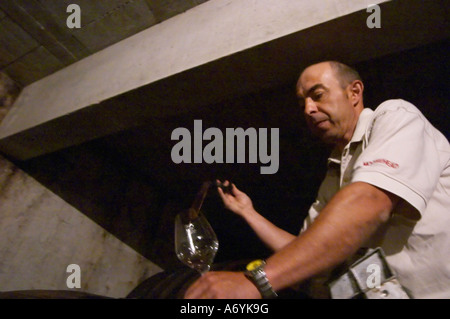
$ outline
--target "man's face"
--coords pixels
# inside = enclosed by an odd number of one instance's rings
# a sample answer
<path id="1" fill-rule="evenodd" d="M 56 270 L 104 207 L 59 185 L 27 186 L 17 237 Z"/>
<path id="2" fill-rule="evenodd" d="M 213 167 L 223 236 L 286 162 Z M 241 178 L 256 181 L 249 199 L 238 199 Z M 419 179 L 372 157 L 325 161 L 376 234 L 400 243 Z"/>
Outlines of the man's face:
<path id="1" fill-rule="evenodd" d="M 312 132 L 319 137 L 326 143 L 338 144 L 345 146 L 352 136 L 358 117 L 350 98 L 351 89 L 348 87 L 344 90 L 331 67 L 328 63 L 321 63 L 309 67 L 302 73 L 297 84 L 297 95 L 301 106 L 304 107 L 304 114 L 307 123 Z"/>

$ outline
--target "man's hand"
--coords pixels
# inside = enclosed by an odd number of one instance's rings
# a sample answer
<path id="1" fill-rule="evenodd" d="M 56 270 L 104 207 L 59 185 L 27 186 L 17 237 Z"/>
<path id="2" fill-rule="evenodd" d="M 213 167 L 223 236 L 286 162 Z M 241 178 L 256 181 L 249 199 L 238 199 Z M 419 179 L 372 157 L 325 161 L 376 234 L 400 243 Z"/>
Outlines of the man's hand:
<path id="1" fill-rule="evenodd" d="M 251 200 L 245 193 L 240 191 L 234 184 L 231 184 L 231 192 L 224 192 L 219 186 L 218 192 L 223 201 L 226 208 L 235 213 L 243 217 L 248 212 L 254 211 L 253 205 Z M 226 186 L 230 185 L 229 181 L 225 181 L 222 185 Z"/>
<path id="2" fill-rule="evenodd" d="M 218 192 L 223 201 L 224 204 L 227 209 L 242 217 L 249 225 L 263 242 L 265 244 L 274 251 L 277 251 L 297 237 L 279 228 L 255 211 L 250 197 L 240 190 L 233 184 L 231 184 L 231 191 L 225 193 L 222 188 L 218 186 Z M 229 181 L 225 181 L 222 185 L 226 187 L 230 185 Z M 220 185 L 220 180 L 216 182 Z"/>
<path id="3" fill-rule="evenodd" d="M 251 299 L 262 298 L 256 287 L 245 276 L 243 272 L 224 272 L 226 271 L 215 272 L 211 271 L 203 275 L 189 287 L 184 296 L 187 299 Z"/>

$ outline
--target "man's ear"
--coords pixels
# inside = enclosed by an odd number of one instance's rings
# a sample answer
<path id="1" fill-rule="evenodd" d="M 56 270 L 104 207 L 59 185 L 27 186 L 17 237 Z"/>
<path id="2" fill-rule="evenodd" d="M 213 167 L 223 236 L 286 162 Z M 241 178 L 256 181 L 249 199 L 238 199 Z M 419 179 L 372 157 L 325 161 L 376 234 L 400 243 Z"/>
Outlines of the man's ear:
<path id="1" fill-rule="evenodd" d="M 358 80 L 354 80 L 348 87 L 348 96 L 351 101 L 353 106 L 357 106 L 360 102 L 362 102 L 364 87 L 362 81 Z"/>

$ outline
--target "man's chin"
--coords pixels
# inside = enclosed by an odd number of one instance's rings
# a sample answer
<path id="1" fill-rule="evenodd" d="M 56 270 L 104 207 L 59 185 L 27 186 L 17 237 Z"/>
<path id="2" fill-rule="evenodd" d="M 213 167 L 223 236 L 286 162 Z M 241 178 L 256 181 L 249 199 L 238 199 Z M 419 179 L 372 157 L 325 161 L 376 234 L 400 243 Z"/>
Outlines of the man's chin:
<path id="1" fill-rule="evenodd" d="M 328 132 L 320 131 L 319 132 L 315 132 L 315 134 L 314 135 L 320 139 L 324 144 L 331 145 L 335 145 L 336 143 L 335 137 L 329 134 L 326 133 Z"/>

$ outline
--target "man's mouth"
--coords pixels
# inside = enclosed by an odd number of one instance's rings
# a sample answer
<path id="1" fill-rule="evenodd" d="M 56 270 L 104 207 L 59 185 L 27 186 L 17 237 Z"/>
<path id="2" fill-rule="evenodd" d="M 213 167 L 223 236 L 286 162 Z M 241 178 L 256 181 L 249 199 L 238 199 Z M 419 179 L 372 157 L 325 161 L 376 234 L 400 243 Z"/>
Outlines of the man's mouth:
<path id="1" fill-rule="evenodd" d="M 313 118 L 312 123 L 313 125 L 318 128 L 322 128 L 326 125 L 326 121 L 327 123 L 328 119 L 322 119 L 314 120 Z"/>

